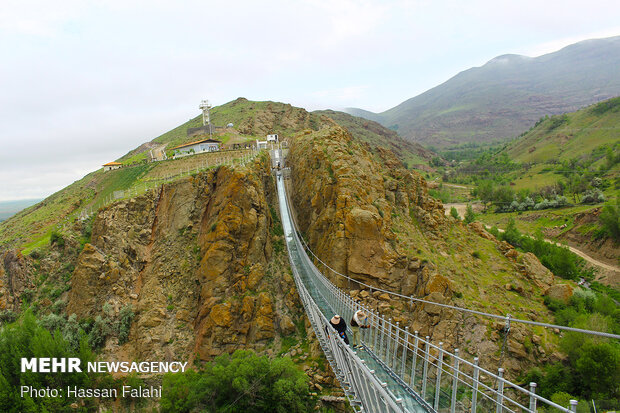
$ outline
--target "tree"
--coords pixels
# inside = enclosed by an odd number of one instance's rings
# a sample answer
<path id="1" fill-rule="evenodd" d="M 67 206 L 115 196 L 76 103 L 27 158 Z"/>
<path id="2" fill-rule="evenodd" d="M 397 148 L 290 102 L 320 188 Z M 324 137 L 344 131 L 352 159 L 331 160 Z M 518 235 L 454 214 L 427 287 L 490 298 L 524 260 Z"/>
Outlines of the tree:
<path id="1" fill-rule="evenodd" d="M 605 397 L 618 395 L 617 387 L 620 382 L 620 351 L 618 347 L 606 342 L 597 343 L 591 342 L 587 342 L 582 347 L 580 351 L 581 355 L 575 362 L 575 368 L 582 391 L 588 398 L 595 397 L 605 398 Z"/>
<path id="2" fill-rule="evenodd" d="M 474 222 L 476 219 L 476 215 L 473 210 L 472 206 L 468 204 L 466 209 L 466 213 L 464 217 L 464 222 L 468 224 Z"/>
<path id="3" fill-rule="evenodd" d="M 52 333 L 38 323 L 34 315 L 29 310 L 18 321 L 3 326 L 0 330 L 0 411 L 17 412 L 36 412 L 69 411 L 69 405 L 77 399 L 70 396 L 56 398 L 52 397 L 36 397 L 32 398 L 28 395 L 21 397 L 20 386 L 31 386 L 37 389 L 47 387 L 60 389 L 69 386 L 74 386 L 87 388 L 95 385 L 93 378 L 85 370 L 69 374 L 20 372 L 20 358 L 57 357 L 55 358 L 80 357 L 82 367 L 95 359 L 94 355 L 87 345 L 83 331 L 80 336 L 78 349 L 73 349 L 58 329 Z M 87 408 L 92 409 L 92 400 L 86 399 Z"/>
<path id="4" fill-rule="evenodd" d="M 309 392 L 307 376 L 295 367 L 291 359 L 283 358 L 271 360 L 264 356 L 260 357 L 250 351 L 237 350 L 233 355 L 222 355 L 206 366 L 204 371 L 169 374 L 165 375 L 163 381 L 163 392 L 160 406 L 162 412 L 186 412 L 195 411 L 224 412 L 241 411 L 246 413 L 271 412 L 283 413 L 288 412 L 306 412 L 312 409 L 314 401 Z"/>
<path id="5" fill-rule="evenodd" d="M 493 196 L 493 201 L 500 206 L 510 205 L 515 199 L 515 195 L 514 191 L 511 187 L 507 186 L 501 186 L 494 191 Z"/>
<path id="6" fill-rule="evenodd" d="M 456 208 L 453 205 L 450 210 L 450 215 L 454 218 L 458 220 L 460 220 L 460 217 L 458 212 Z"/>
<path id="7" fill-rule="evenodd" d="M 611 203 L 605 206 L 599 216 L 599 220 L 602 226 L 602 231 L 615 240 L 620 241 L 620 196 L 617 196 L 615 206 Z"/>

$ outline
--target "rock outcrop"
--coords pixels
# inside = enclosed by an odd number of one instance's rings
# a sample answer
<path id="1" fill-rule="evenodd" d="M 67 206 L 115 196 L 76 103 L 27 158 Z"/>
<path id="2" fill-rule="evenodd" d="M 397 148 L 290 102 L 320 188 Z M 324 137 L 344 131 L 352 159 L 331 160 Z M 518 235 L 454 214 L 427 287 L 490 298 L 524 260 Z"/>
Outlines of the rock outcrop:
<path id="1" fill-rule="evenodd" d="M 168 184 L 143 196 L 119 202 L 100 210 L 94 222 L 91 244 L 87 244 L 80 255 L 73 275 L 67 310 L 68 314 L 76 313 L 79 318 L 96 317 L 104 307 L 117 314 L 125 306 L 131 305 L 136 315 L 132 325 L 129 343 L 118 349 L 113 340 L 108 340 L 107 352 L 141 358 L 198 356 L 206 361 L 219 354 L 241 348 L 264 349 L 270 341 L 294 331 L 293 319 L 299 318 L 300 313 L 292 279 L 273 252 L 270 230 L 272 222 L 267 196 L 274 191 L 266 162 L 254 164 L 254 169 L 222 167 Z"/>
<path id="2" fill-rule="evenodd" d="M 16 311 L 20 309 L 20 302 L 19 297 L 26 289 L 34 288 L 27 262 L 23 255 L 17 251 L 10 250 L 0 254 L 0 310 L 9 310 Z"/>

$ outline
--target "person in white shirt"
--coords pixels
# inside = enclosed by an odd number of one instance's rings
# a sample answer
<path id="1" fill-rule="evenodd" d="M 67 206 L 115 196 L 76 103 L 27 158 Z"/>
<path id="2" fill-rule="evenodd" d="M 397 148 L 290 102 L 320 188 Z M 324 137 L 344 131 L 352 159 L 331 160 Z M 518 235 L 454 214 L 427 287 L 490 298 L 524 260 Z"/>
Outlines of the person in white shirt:
<path id="1" fill-rule="evenodd" d="M 357 310 L 354 314 L 351 320 L 350 325 L 352 332 L 352 336 L 353 348 L 362 348 L 361 343 L 359 339 L 359 332 L 360 328 L 368 328 L 370 327 L 368 323 L 367 315 L 361 310 Z"/>

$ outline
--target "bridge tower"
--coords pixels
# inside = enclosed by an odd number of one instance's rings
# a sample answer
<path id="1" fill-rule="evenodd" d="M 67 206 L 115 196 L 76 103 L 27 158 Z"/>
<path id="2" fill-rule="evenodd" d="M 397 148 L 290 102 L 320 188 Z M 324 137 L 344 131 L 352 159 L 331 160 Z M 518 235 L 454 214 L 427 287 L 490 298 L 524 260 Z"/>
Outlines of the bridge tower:
<path id="1" fill-rule="evenodd" d="M 208 100 L 202 100 L 199 106 L 199 109 L 201 109 L 203 113 L 203 127 L 207 127 L 208 125 L 209 135 L 210 139 L 212 136 L 212 128 L 210 120 L 210 110 L 212 107 Z"/>

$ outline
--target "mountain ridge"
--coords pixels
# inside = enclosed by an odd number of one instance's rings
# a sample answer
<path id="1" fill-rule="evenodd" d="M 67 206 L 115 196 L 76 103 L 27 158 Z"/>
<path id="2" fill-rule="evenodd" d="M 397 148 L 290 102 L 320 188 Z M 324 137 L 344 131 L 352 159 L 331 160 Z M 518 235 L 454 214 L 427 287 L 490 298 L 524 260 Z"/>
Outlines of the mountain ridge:
<path id="1" fill-rule="evenodd" d="M 584 106 L 620 95 L 620 75 L 614 68 L 620 67 L 620 35 L 612 38 L 587 40 L 567 46 L 555 52 L 536 57 L 506 54 L 495 57 L 483 65 L 462 71 L 443 83 L 392 108 L 380 113 L 374 113 L 354 108 L 347 108 L 348 112 L 379 122 L 386 126 L 397 130 L 404 138 L 429 145 L 444 146 L 469 142 L 485 142 L 510 138 L 519 134 L 542 116 L 574 111 Z"/>

